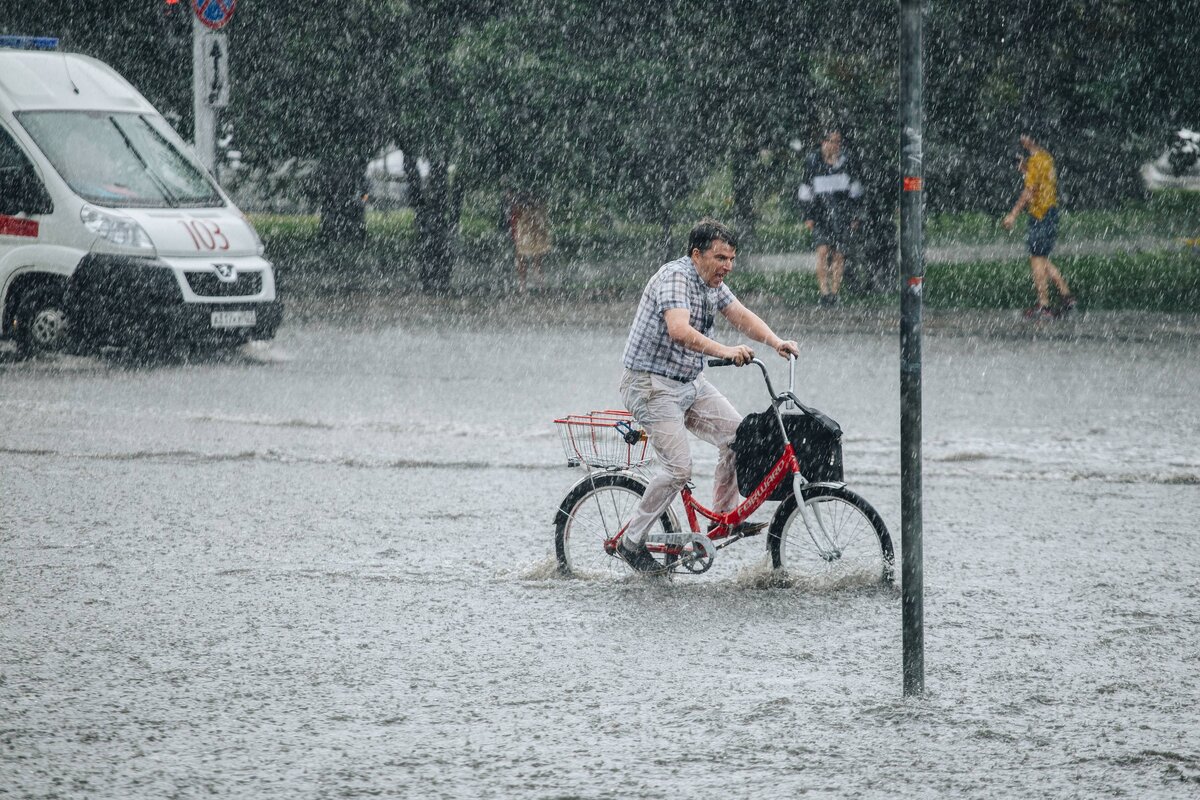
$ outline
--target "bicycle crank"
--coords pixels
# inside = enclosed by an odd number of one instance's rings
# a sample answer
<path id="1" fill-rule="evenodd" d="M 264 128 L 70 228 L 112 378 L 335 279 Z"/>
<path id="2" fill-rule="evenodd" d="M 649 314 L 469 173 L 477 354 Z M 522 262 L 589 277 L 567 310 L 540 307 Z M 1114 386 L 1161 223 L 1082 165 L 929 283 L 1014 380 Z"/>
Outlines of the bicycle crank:
<path id="1" fill-rule="evenodd" d="M 702 574 L 710 568 L 715 558 L 717 547 L 708 537 L 697 533 L 674 533 L 647 536 L 647 542 L 666 545 L 667 549 L 669 571 L 685 570 L 693 574 Z"/>
<path id="2" fill-rule="evenodd" d="M 716 553 L 716 545 L 707 537 L 700 534 L 692 534 L 688 541 L 683 544 L 679 558 L 679 565 L 693 574 L 700 574 L 705 572 L 712 566 Z"/>

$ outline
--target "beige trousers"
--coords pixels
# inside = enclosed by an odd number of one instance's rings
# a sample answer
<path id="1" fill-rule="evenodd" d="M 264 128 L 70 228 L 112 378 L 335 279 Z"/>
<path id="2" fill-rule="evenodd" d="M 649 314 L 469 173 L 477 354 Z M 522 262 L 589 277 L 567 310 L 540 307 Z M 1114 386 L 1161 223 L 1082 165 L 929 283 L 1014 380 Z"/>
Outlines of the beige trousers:
<path id="1" fill-rule="evenodd" d="M 713 510 L 720 512 L 731 510 L 739 501 L 736 480 L 734 454 L 730 448 L 742 417 L 732 405 L 702 374 L 692 382 L 684 383 L 649 373 L 626 369 L 620 385 L 620 392 L 626 407 L 644 428 L 660 462 L 661 470 L 654 475 L 626 531 L 625 538 L 631 547 L 640 544 L 660 516 L 691 477 L 692 461 L 687 432 L 691 432 L 703 440 L 718 447 L 719 454 L 714 477 Z"/>

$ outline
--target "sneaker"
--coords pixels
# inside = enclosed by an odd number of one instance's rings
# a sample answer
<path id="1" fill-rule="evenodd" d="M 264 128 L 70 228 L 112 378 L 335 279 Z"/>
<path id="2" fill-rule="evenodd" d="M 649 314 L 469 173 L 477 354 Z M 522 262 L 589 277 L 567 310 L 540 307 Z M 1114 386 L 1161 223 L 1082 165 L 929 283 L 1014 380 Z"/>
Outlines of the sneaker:
<path id="1" fill-rule="evenodd" d="M 835 294 L 829 293 L 831 294 L 820 294 L 818 302 L 818 306 L 823 307 L 835 307 L 838 303 L 838 296 Z"/>
<path id="2" fill-rule="evenodd" d="M 743 538 L 757 534 L 763 531 L 767 526 L 767 522 L 756 522 L 744 521 L 739 523 L 730 531 L 729 535 Z M 711 534 L 718 527 L 718 523 L 714 522 L 709 525 L 708 532 Z"/>
<path id="3" fill-rule="evenodd" d="M 616 549 L 617 555 L 629 565 L 635 572 L 652 574 L 663 571 L 663 566 L 654 558 L 643 544 L 636 549 L 630 550 L 621 543 Z"/>
<path id="4" fill-rule="evenodd" d="M 1065 317 L 1076 307 L 1076 301 L 1073 295 L 1068 294 L 1062 297 L 1060 301 L 1060 305 L 1055 313 L 1059 317 Z"/>
<path id="5" fill-rule="evenodd" d="M 1054 313 L 1050 308 L 1038 304 L 1026 310 L 1023 315 L 1024 319 L 1028 321 L 1036 321 L 1056 318 Z"/>

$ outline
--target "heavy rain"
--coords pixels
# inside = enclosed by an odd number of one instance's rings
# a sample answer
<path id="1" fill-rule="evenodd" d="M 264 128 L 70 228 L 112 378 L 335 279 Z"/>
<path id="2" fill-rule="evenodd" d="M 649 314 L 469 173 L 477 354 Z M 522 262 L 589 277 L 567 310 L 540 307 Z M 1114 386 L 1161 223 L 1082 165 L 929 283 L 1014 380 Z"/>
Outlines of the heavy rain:
<path id="1" fill-rule="evenodd" d="M 233 2 L 49 3 L 0 14 L 0 798 L 341 797 L 1194 797 L 1200 787 L 1200 564 L 1194 540 L 1200 505 L 1200 126 L 1193 2 L 813 2 Z M 743 358 L 751 346 L 777 392 L 795 389 L 781 419 L 815 425 L 792 443 L 804 478 L 782 477 L 781 498 L 760 504 L 739 443 L 737 488 L 754 508 L 713 528 L 676 492 L 636 549 L 633 512 L 680 468 L 662 404 L 688 411 L 687 476 L 704 507 L 729 475 L 714 390 L 743 415 L 773 408 L 760 369 L 705 362 Z M 904 507 L 901 295 L 923 308 L 921 475 L 924 670 L 922 692 L 902 692 Z M 923 182 L 901 173 L 900 15 L 921 10 L 924 41 Z M 902 257 L 902 189 L 920 192 L 920 282 Z"/>

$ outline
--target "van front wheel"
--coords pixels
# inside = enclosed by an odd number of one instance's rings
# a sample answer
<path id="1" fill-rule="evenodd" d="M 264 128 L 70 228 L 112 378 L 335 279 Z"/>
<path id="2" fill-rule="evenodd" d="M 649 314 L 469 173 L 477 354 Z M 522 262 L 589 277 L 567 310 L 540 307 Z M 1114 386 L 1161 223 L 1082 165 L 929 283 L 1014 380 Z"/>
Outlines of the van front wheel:
<path id="1" fill-rule="evenodd" d="M 16 339 L 19 351 L 25 356 L 56 351 L 63 348 L 67 340 L 67 322 L 62 294 L 51 289 L 41 288 L 28 293 L 19 303 L 16 315 Z"/>

